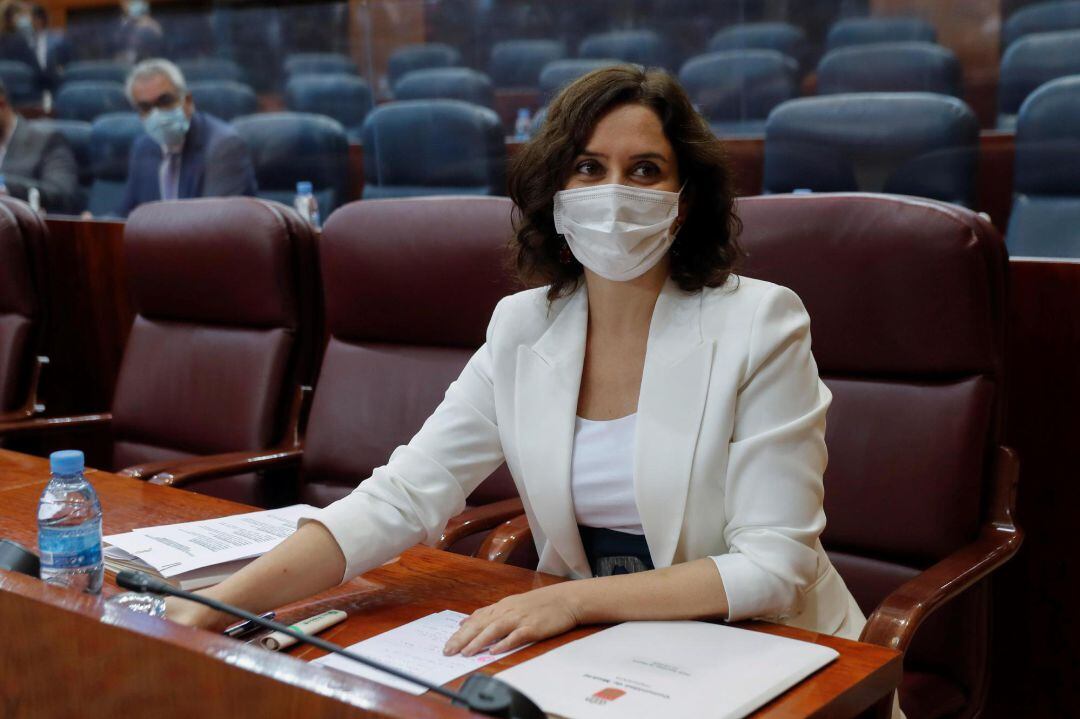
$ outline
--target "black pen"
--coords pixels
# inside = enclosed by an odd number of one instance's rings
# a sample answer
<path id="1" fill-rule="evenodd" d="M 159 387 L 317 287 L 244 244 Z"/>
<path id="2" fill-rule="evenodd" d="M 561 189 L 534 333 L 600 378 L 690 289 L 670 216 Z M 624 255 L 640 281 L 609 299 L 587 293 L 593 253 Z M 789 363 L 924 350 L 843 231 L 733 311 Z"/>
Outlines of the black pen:
<path id="1" fill-rule="evenodd" d="M 224 634 L 232 638 L 239 638 L 252 633 L 260 629 L 259 625 L 256 624 L 250 620 L 246 620 L 230 626 L 224 630 Z M 276 616 L 274 611 L 269 611 L 260 615 L 261 619 L 272 620 Z"/>

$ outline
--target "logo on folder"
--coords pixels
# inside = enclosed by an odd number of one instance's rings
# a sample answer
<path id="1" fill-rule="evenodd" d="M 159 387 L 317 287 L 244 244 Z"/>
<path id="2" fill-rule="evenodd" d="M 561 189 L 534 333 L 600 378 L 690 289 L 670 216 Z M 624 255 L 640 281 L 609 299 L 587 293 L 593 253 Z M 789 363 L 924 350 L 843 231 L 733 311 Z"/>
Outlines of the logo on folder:
<path id="1" fill-rule="evenodd" d="M 617 699 L 627 693 L 623 690 L 609 687 L 598 691 L 586 699 L 587 702 L 599 705 L 605 705 Z"/>

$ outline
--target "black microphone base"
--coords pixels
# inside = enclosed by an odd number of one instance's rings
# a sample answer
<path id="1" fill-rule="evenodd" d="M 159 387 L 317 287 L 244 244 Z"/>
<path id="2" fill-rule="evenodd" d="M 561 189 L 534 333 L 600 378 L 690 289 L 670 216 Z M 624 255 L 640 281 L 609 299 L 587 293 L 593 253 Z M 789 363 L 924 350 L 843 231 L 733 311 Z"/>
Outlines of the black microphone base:
<path id="1" fill-rule="evenodd" d="M 545 719 L 545 713 L 524 694 L 491 675 L 476 674 L 469 677 L 459 692 L 462 700 L 454 700 L 453 704 L 466 707 L 475 712 L 504 719 Z"/>

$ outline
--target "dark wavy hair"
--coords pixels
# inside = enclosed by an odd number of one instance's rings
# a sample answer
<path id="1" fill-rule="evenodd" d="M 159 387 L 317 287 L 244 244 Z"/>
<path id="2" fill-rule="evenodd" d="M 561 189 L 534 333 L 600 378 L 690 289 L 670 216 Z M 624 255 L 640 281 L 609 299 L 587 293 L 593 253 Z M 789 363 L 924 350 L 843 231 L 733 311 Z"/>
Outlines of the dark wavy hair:
<path id="1" fill-rule="evenodd" d="M 682 194 L 690 206 L 670 252 L 671 276 L 683 291 L 694 292 L 724 284 L 742 254 L 736 239 L 741 227 L 734 211 L 734 189 L 726 152 L 676 80 L 665 71 L 632 65 L 619 65 L 591 71 L 565 88 L 549 105 L 547 116 L 535 137 L 514 156 L 509 172 L 509 193 L 516 206 L 513 265 L 525 286 L 549 285 L 548 297 L 551 301 L 576 289 L 584 271 L 575 258 L 568 263 L 559 261 L 566 241 L 555 230 L 553 215 L 554 195 L 566 186 L 575 158 L 583 151 L 600 118 L 621 104 L 641 104 L 655 111 L 675 152 L 681 181 L 686 183 Z"/>

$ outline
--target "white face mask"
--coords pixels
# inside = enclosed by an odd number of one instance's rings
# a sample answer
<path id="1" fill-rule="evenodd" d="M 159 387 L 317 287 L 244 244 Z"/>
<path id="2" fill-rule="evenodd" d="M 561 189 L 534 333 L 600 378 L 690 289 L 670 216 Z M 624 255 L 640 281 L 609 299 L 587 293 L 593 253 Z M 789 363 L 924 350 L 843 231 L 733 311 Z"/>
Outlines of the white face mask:
<path id="1" fill-rule="evenodd" d="M 554 223 L 557 232 L 563 235 L 572 253 L 582 265 L 600 276 L 613 281 L 625 281 L 637 278 L 653 268 L 664 256 L 675 238 L 670 230 L 678 214 L 680 193 L 609 184 L 559 191 L 554 197 Z"/>

